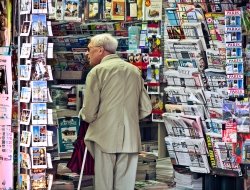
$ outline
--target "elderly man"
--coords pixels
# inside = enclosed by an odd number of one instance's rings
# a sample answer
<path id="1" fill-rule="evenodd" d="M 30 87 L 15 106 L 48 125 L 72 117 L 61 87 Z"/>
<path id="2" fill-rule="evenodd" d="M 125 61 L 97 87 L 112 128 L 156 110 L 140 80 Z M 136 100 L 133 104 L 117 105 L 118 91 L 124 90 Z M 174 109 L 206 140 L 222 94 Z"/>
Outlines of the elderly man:
<path id="1" fill-rule="evenodd" d="M 86 80 L 86 88 L 82 110 L 80 112 L 82 119 L 90 124 L 85 137 L 85 143 L 95 160 L 95 190 L 133 190 L 135 182 L 138 156 L 141 146 L 141 141 L 139 124 L 139 120 L 145 117 L 151 113 L 152 107 L 150 99 L 146 91 L 142 77 L 138 68 L 118 57 L 115 53 L 119 42 L 114 37 L 109 34 L 100 34 L 91 38 L 88 48 L 87 55 L 90 63 L 93 67 L 89 73 Z"/>

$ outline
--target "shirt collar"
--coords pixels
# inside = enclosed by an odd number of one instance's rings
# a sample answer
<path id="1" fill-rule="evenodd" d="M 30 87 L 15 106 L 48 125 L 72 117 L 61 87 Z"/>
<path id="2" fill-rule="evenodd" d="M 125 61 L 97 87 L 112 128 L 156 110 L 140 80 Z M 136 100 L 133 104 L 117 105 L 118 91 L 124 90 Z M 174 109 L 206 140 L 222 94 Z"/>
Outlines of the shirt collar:
<path id="1" fill-rule="evenodd" d="M 110 55 L 105 56 L 100 63 L 100 64 L 104 62 L 105 61 L 107 61 L 115 58 L 119 58 L 119 56 L 115 54 L 108 54 Z"/>

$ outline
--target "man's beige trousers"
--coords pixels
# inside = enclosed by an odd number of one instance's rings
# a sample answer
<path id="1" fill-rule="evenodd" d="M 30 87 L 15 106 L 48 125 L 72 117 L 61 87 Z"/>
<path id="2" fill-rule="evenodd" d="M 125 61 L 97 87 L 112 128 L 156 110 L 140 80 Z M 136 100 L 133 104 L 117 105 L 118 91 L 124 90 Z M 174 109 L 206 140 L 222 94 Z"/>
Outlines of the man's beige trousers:
<path id="1" fill-rule="evenodd" d="M 94 148 L 95 170 L 95 190 L 134 190 L 138 160 L 138 153 L 115 153 L 113 154 L 105 153 L 100 150 L 99 146 L 95 144 Z"/>

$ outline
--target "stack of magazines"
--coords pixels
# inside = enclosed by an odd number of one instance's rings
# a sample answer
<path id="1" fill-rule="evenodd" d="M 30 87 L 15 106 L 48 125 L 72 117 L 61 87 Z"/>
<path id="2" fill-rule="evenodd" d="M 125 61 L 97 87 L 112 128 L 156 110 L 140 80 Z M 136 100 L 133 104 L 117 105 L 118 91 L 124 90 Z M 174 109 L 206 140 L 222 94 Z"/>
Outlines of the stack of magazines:
<path id="1" fill-rule="evenodd" d="M 173 174 L 174 172 L 173 167 L 171 161 L 169 157 L 165 157 L 167 158 L 163 158 L 157 159 L 156 166 L 156 180 L 159 181 L 166 182 L 168 184 L 172 184 L 173 182 Z"/>
<path id="2" fill-rule="evenodd" d="M 176 186 L 175 190 L 202 190 L 202 177 L 198 178 L 195 177 L 195 174 L 193 174 L 190 172 L 184 173 L 180 173 L 176 171 L 175 172 L 175 178 Z"/>

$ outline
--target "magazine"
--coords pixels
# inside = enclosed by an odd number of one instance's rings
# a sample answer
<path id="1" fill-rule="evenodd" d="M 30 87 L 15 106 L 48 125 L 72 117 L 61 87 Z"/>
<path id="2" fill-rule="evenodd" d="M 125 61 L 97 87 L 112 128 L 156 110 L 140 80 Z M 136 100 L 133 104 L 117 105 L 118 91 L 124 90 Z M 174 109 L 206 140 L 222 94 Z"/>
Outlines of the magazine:
<path id="1" fill-rule="evenodd" d="M 45 125 L 31 125 L 32 139 L 32 146 L 47 146 L 47 128 L 46 130 L 47 126 Z"/>
<path id="2" fill-rule="evenodd" d="M 237 171 L 242 175 L 240 166 L 236 161 L 236 156 L 234 152 L 233 151 L 233 145 L 232 143 L 220 142 L 214 142 L 214 144 L 215 152 L 217 153 L 219 160 L 218 160 L 220 168 L 225 169 L 227 169 Z"/>
<path id="3" fill-rule="evenodd" d="M 165 137 L 165 141 L 169 154 L 171 161 L 174 165 L 178 165 L 189 166 L 190 170 L 194 172 L 203 173 L 209 173 L 210 171 L 208 162 L 207 155 L 205 140 L 203 139 L 194 139 L 175 137 L 171 137 L 167 136 L 169 137 Z"/>
<path id="4" fill-rule="evenodd" d="M 142 19 L 148 21 L 152 20 L 155 21 L 163 19 L 162 18 L 162 2 L 160 2 L 157 0 L 153 0 L 149 1 L 152 3 L 147 4 L 148 1 L 147 0 L 143 1 L 145 2 L 144 6 L 142 7 L 144 7 L 143 14 L 144 19 Z"/>
<path id="5" fill-rule="evenodd" d="M 58 131 L 59 147 L 59 152 L 62 153 L 73 152 L 74 147 L 73 144 L 77 138 L 77 133 L 79 128 L 80 122 L 79 118 L 78 117 L 74 117 L 68 118 L 62 117 L 64 118 L 58 118 L 58 123 L 59 127 Z"/>
<path id="6" fill-rule="evenodd" d="M 206 119 L 206 134 L 209 134 L 210 137 L 221 138 L 222 138 L 222 130 L 223 126 L 225 123 L 225 121 L 221 119 L 211 118 L 213 119 Z"/>
<path id="7" fill-rule="evenodd" d="M 223 142 L 227 142 L 236 143 L 237 141 L 237 123 L 229 120 L 229 121 L 226 122 L 225 127 L 222 131 L 222 140 Z"/>
<path id="8" fill-rule="evenodd" d="M 46 147 L 31 147 L 30 149 L 31 153 L 32 167 L 33 168 L 47 168 L 46 150 Z"/>

